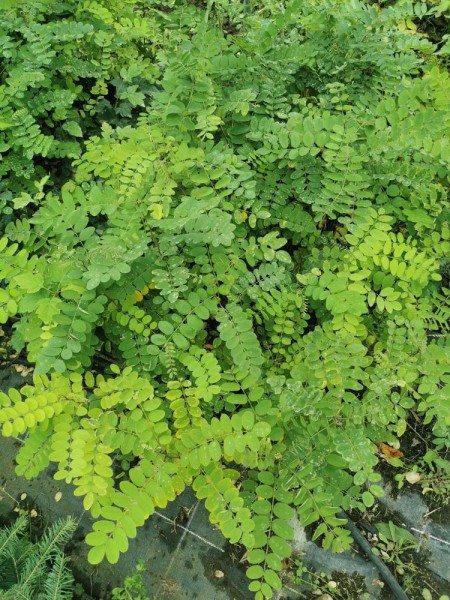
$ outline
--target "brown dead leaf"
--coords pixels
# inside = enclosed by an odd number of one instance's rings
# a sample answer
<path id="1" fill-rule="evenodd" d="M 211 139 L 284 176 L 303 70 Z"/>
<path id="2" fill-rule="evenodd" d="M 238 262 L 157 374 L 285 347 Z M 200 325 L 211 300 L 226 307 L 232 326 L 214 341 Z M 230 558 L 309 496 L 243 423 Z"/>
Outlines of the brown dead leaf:
<path id="1" fill-rule="evenodd" d="M 399 450 L 385 443 L 380 443 L 378 444 L 377 444 L 380 451 L 383 456 L 388 460 L 404 457 L 404 453 Z"/>

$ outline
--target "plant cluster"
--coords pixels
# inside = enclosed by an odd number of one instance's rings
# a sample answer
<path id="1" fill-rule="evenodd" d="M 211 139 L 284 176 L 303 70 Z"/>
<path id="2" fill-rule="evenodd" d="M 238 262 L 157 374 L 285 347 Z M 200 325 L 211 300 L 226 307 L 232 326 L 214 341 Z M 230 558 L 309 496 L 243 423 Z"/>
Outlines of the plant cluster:
<path id="1" fill-rule="evenodd" d="M 442 582 L 437 579 L 433 580 L 423 566 L 427 561 L 425 555 L 419 553 L 421 545 L 411 532 L 404 528 L 400 527 L 389 521 L 374 524 L 376 533 L 371 536 L 372 552 L 381 558 L 388 565 L 400 582 L 408 597 L 429 600 L 433 598 L 437 600 L 448 600 L 448 596 L 440 594 L 438 588 Z M 443 591 L 446 591 L 447 587 L 444 582 Z"/>
<path id="2" fill-rule="evenodd" d="M 53 525 L 47 528 L 40 540 L 32 541 L 26 531 L 29 524 L 28 515 L 20 515 L 11 526 L 0 528 L 0 596 L 2 600 L 71 600 L 73 596 L 74 580 L 63 552 L 64 547 L 70 539 L 76 527 L 75 521 L 71 518 L 56 521 Z"/>
<path id="3" fill-rule="evenodd" d="M 391 564 L 396 575 L 403 575 L 406 571 L 410 571 L 414 572 L 415 567 L 412 563 L 407 552 L 416 549 L 418 545 L 417 541 L 413 534 L 406 529 L 395 525 L 391 520 L 387 523 L 384 522 L 376 524 L 377 534 L 377 542 L 373 550 L 374 554 L 380 556 L 389 564 Z"/>
<path id="4" fill-rule="evenodd" d="M 51 462 L 56 466 L 55 478 L 70 483 L 96 521 L 87 538 L 90 562 L 115 561 L 157 507 L 164 507 L 190 484 L 228 540 L 247 548 L 249 586 L 257 600 L 270 597 L 282 584 L 279 573 L 291 552 L 292 518 L 315 528 L 313 537 L 338 552 L 352 543 L 338 511 L 370 507 L 383 492 L 379 483 L 377 443 L 394 443 L 405 433 L 411 413 L 431 427 L 437 452 L 447 448 L 450 421 L 449 254 L 450 78 L 445 66 L 445 45 L 431 41 L 419 26 L 428 19 L 446 16 L 445 3 L 400 0 L 383 7 L 356 0 L 221 1 L 83 0 L 21 2 L 2 12 L 4 28 L 0 37 L 0 126 L 2 229 L 0 264 L 0 317 L 9 351 L 22 354 L 34 367 L 34 382 L 0 395 L 1 433 L 24 440 L 17 457 L 17 473 L 33 478 Z"/>
<path id="5" fill-rule="evenodd" d="M 292 562 L 293 563 L 289 570 L 291 571 L 290 575 L 294 584 L 300 587 L 300 593 L 303 598 L 316 597 L 322 600 L 367 600 L 371 596 L 366 590 L 364 577 L 355 572 L 350 574 L 340 572 L 332 574 L 321 572 L 307 566 L 299 559 L 295 558 Z"/>
<path id="6" fill-rule="evenodd" d="M 424 453 L 422 457 L 415 461 L 411 471 L 404 470 L 397 473 L 394 478 L 397 484 L 399 490 L 405 485 L 405 482 L 413 484 L 418 483 L 421 489 L 421 493 L 428 496 L 428 504 L 437 504 L 438 508 L 433 510 L 439 510 L 449 505 L 450 499 L 450 466 L 449 461 L 444 458 L 434 449 L 429 449 Z M 406 461 L 402 461 L 404 469 Z"/>
<path id="7" fill-rule="evenodd" d="M 112 589 L 112 600 L 151 600 L 147 594 L 141 573 L 145 571 L 145 567 L 143 561 L 139 561 L 136 567 L 135 574 L 125 577 L 123 584 L 124 587 L 120 587 Z"/>

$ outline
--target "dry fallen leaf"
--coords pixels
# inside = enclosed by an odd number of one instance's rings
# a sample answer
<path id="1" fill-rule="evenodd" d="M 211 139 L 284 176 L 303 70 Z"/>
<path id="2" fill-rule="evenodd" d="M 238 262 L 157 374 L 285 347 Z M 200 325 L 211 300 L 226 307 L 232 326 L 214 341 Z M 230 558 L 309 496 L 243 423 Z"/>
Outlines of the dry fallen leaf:
<path id="1" fill-rule="evenodd" d="M 388 460 L 394 459 L 397 458 L 401 458 L 405 455 L 401 451 L 385 443 L 380 443 L 379 442 L 378 447 L 382 455 Z"/>
<path id="2" fill-rule="evenodd" d="M 219 579 L 224 577 L 224 572 L 220 570 L 216 570 L 214 573 L 215 577 Z"/>
<path id="3" fill-rule="evenodd" d="M 336 589 L 337 587 L 337 583 L 334 581 L 332 580 L 328 582 L 328 587 L 331 589 Z"/>
<path id="4" fill-rule="evenodd" d="M 30 512 L 30 516 L 33 518 L 37 517 L 38 515 L 37 511 L 34 509 L 33 508 Z"/>
<path id="5" fill-rule="evenodd" d="M 410 472 L 409 472 L 405 475 L 405 479 L 411 484 L 414 484 L 420 481 L 421 477 L 419 473 L 412 471 Z"/>

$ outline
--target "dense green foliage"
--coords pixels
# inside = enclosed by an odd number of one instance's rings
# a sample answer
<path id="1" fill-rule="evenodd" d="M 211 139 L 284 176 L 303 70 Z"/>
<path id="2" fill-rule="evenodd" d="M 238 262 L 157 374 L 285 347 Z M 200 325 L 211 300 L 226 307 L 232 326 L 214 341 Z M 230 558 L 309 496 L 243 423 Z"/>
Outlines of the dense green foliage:
<path id="1" fill-rule="evenodd" d="M 355 0 L 321 0 L 255 3 L 130 0 L 27 2 L 3 13 L 0 86 L 3 229 L 0 263 L 0 319 L 10 351 L 20 352 L 35 366 L 33 384 L 0 396 L 2 435 L 27 436 L 17 458 L 17 473 L 32 478 L 53 461 L 57 478 L 71 483 L 97 521 L 87 539 L 91 562 L 116 561 L 148 517 L 191 484 L 228 540 L 248 548 L 250 588 L 260 600 L 281 587 L 282 560 L 289 556 L 294 514 L 304 526 L 316 523 L 314 536 L 339 552 L 352 541 L 336 514 L 342 509 L 370 507 L 381 493 L 376 443 L 394 443 L 404 434 L 411 414 L 431 425 L 438 450 L 446 447 L 450 422 L 449 255 L 450 78 L 445 65 L 449 43 L 429 39 L 420 29 L 427 20 L 446 18 L 446 3 L 399 1 L 383 8 Z"/>
<path id="2" fill-rule="evenodd" d="M 22 515 L 9 527 L 0 528 L 0 599 L 5 600 L 71 600 L 73 596 L 73 577 L 67 565 L 67 560 L 63 553 L 63 547 L 69 540 L 77 524 L 70 518 L 66 520 L 59 520 L 45 530 L 44 534 L 39 541 L 30 541 L 26 531 L 29 524 L 27 515 Z"/>

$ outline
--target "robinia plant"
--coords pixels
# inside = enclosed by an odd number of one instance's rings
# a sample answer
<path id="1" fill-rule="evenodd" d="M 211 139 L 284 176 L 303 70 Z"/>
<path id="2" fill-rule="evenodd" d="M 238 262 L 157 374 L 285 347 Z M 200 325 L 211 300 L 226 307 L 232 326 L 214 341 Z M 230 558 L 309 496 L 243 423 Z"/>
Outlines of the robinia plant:
<path id="1" fill-rule="evenodd" d="M 339 552 L 352 542 L 338 511 L 370 507 L 381 494 L 377 444 L 397 444 L 413 418 L 429 425 L 438 452 L 446 448 L 450 423 L 449 280 L 450 77 L 446 65 L 446 46 L 425 33 L 425 23 L 449 17 L 443 3 L 400 1 L 371 6 L 360 0 L 217 1 L 127 0 L 16 1 L 1 12 L 0 133 L 1 168 L 0 320 L 3 325 L 2 353 L 32 364 L 33 380 L 0 396 L 1 433 L 21 439 L 16 473 L 32 479 L 52 462 L 56 479 L 70 483 L 96 521 L 86 539 L 91 563 L 116 562 L 151 514 L 191 486 L 225 537 L 245 547 L 251 589 L 260 600 L 280 589 L 283 560 L 290 556 L 294 517 L 313 528 L 313 538 Z"/>

